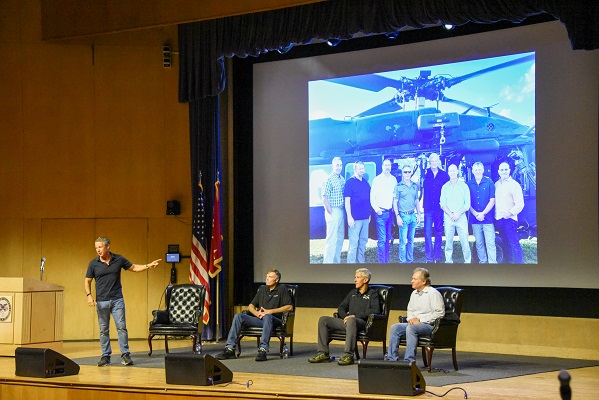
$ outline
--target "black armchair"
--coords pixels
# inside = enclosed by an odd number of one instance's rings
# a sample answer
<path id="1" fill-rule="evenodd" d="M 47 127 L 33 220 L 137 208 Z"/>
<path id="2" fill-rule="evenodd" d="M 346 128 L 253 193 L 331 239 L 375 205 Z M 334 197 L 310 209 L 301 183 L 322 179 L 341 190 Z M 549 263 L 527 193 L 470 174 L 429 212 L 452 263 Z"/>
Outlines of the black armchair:
<path id="1" fill-rule="evenodd" d="M 165 302 L 166 306 L 164 310 L 152 310 L 153 318 L 149 325 L 149 334 L 148 339 L 149 349 L 149 355 L 152 355 L 152 338 L 157 335 L 164 335 L 165 343 L 165 350 L 168 354 L 168 336 L 183 337 L 191 337 L 193 340 L 192 351 L 196 353 L 201 353 L 201 335 L 203 328 L 202 318 L 204 307 L 204 301 L 206 290 L 204 286 L 193 284 L 183 284 L 174 286 L 167 286 L 165 293 Z"/>
<path id="2" fill-rule="evenodd" d="M 289 355 L 293 357 L 293 340 L 294 324 L 297 294 L 298 285 L 285 284 L 289 292 L 292 302 L 293 310 L 284 312 L 282 318 L 282 326 L 275 329 L 271 332 L 271 337 L 277 337 L 280 342 L 280 356 L 283 357 L 283 351 L 286 338 L 289 338 Z M 246 336 L 251 337 L 256 337 L 257 345 L 259 345 L 261 334 L 262 336 L 262 328 L 258 327 L 243 327 L 241 330 L 236 342 L 237 353 L 237 357 L 239 357 L 241 350 L 241 339 Z M 243 313 L 249 313 L 246 309 Z"/>
<path id="3" fill-rule="evenodd" d="M 434 349 L 452 349 L 453 366 L 457 372 L 458 368 L 456 349 L 457 334 L 464 298 L 464 289 L 449 287 L 436 287 L 443 297 L 445 305 L 445 317 L 435 320 L 433 330 L 430 336 L 425 336 L 419 337 L 418 347 L 421 347 L 423 360 L 424 364 L 429 372 L 431 371 L 432 356 Z M 400 339 L 400 345 L 406 346 L 405 336 Z M 400 322 L 405 322 L 404 317 L 400 317 Z"/>
<path id="4" fill-rule="evenodd" d="M 387 332 L 387 327 L 393 290 L 393 286 L 377 285 L 370 285 L 369 287 L 377 291 L 379 297 L 381 310 L 381 314 L 371 314 L 368 318 L 365 329 L 357 332 L 357 339 L 362 345 L 363 358 L 366 359 L 368 345 L 370 341 L 378 341 L 383 343 L 383 357 L 386 353 L 387 348 L 386 344 Z M 346 335 L 346 331 L 333 331 L 329 333 L 329 341 L 336 340 L 345 341 Z M 358 350 L 356 345 L 355 353 L 356 359 L 360 358 Z"/>

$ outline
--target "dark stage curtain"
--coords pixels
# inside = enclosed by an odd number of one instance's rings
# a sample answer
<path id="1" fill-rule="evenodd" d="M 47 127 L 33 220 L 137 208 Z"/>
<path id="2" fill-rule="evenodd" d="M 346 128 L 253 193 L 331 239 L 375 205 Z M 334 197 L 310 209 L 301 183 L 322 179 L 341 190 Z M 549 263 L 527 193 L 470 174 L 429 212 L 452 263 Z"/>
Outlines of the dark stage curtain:
<path id="1" fill-rule="evenodd" d="M 339 0 L 214 20 L 180 25 L 179 30 L 180 65 L 179 100 L 185 102 L 219 94 L 225 88 L 224 57 L 237 57 L 257 56 L 268 51 L 278 50 L 282 51 L 291 44 L 308 43 L 316 39 L 351 39 L 353 35 L 359 33 L 367 35 L 394 33 L 406 27 L 419 28 L 441 23 L 460 25 L 471 23 L 489 24 L 504 21 L 519 23 L 529 17 L 544 13 L 551 15 L 562 22 L 566 27 L 573 49 L 599 49 L 599 2 L 592 0 L 478 0 Z"/>

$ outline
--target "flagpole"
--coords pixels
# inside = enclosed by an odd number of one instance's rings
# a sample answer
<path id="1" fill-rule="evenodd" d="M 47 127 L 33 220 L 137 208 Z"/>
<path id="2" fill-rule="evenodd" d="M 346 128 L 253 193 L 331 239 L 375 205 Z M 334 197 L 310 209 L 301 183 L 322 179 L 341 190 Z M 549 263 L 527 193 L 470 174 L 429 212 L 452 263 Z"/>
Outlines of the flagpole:
<path id="1" fill-rule="evenodd" d="M 218 274 L 215 280 L 216 286 L 216 323 L 215 342 L 219 344 L 220 328 L 220 294 L 219 296 L 220 288 L 220 280 Z"/>

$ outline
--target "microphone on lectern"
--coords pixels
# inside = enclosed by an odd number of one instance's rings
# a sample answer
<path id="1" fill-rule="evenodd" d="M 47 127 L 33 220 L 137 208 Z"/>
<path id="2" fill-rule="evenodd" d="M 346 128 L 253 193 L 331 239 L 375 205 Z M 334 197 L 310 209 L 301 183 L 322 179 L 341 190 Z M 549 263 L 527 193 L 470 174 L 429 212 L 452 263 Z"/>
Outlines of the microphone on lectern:
<path id="1" fill-rule="evenodd" d="M 558 374 L 558 378 L 560 382 L 560 395 L 562 400 L 571 400 L 571 396 L 572 392 L 571 393 L 570 383 L 571 377 L 569 373 L 565 370 L 563 370 Z"/>

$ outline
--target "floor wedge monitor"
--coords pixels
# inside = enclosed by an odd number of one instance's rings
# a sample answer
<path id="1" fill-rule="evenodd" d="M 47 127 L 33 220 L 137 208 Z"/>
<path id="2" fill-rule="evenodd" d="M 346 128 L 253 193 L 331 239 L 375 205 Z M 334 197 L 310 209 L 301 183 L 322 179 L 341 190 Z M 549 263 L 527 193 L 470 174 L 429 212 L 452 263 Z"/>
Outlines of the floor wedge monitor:
<path id="1" fill-rule="evenodd" d="M 16 367 L 15 376 L 46 378 L 74 375 L 78 374 L 80 369 L 79 365 L 65 356 L 51 349 L 45 348 L 32 348 L 20 347 L 15 350 L 15 363 Z"/>
<path id="2" fill-rule="evenodd" d="M 425 392 L 426 384 L 422 374 L 415 363 L 403 361 L 395 362 L 376 360 L 360 360 L 358 364 L 358 370 L 359 392 L 363 394 L 378 394 L 389 395 L 412 396 L 418 395 Z"/>
<path id="3" fill-rule="evenodd" d="M 166 384 L 194 385 L 203 386 L 214 385 L 231 382 L 233 378 L 233 373 L 221 362 L 210 355 L 186 354 L 176 354 L 170 353 L 165 356 Z"/>

